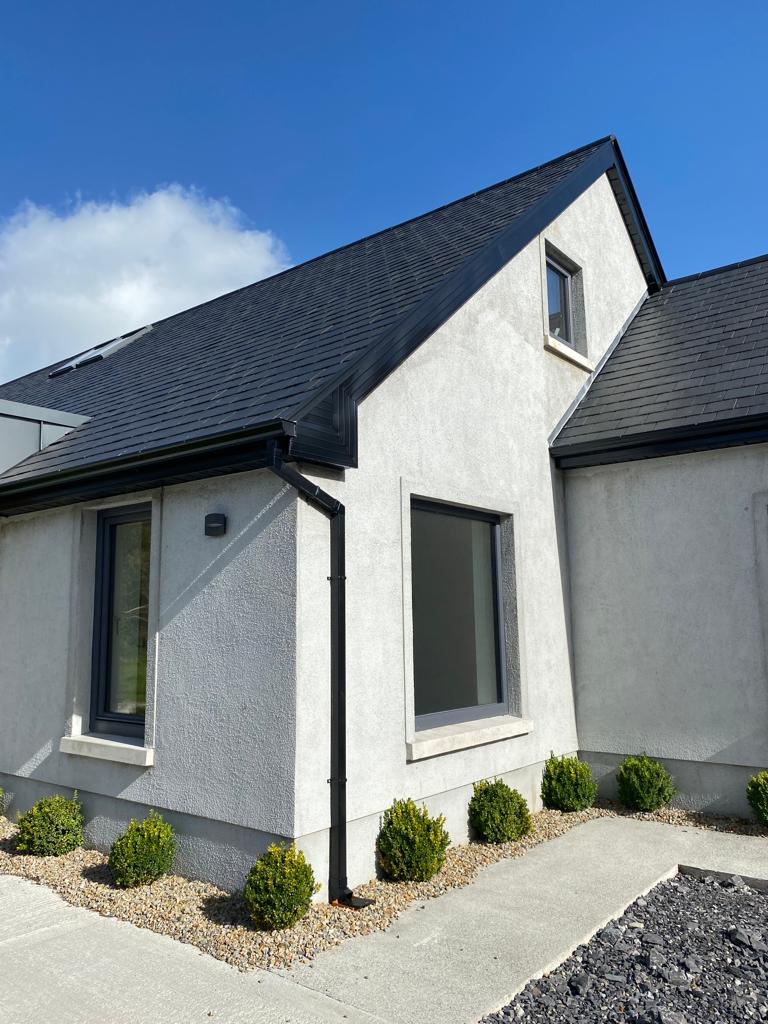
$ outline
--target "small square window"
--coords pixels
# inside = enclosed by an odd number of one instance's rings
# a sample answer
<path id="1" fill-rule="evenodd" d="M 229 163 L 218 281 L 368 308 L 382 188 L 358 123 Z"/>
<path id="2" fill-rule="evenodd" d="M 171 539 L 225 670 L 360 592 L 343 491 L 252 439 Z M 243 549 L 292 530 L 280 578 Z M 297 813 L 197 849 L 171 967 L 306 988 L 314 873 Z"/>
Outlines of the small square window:
<path id="1" fill-rule="evenodd" d="M 546 265 L 547 275 L 548 328 L 550 335 L 569 345 L 574 346 L 572 322 L 571 281 L 571 275 L 561 266 L 549 258 Z"/>

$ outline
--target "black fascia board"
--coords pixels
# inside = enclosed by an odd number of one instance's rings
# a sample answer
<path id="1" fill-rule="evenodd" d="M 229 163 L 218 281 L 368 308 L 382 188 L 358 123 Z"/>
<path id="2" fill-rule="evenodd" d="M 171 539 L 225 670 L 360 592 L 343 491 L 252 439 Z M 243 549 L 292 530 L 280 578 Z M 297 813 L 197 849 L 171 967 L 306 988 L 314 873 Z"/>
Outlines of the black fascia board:
<path id="1" fill-rule="evenodd" d="M 597 442 L 583 442 L 558 448 L 554 445 L 549 451 L 557 467 L 564 470 L 583 468 L 675 455 L 722 449 L 730 447 L 768 442 L 768 415 L 729 419 L 718 424 L 712 423 L 654 431 L 649 431 L 634 435 L 601 440 Z"/>
<path id="2" fill-rule="evenodd" d="M 114 495 L 140 491 L 155 487 L 266 467 L 271 457 L 269 443 L 277 439 L 291 440 L 296 430 L 291 421 L 277 420 L 252 430 L 225 435 L 83 467 L 0 486 L 0 517 L 6 517 Z"/>
<path id="3" fill-rule="evenodd" d="M 667 280 L 663 267 L 627 167 L 617 139 L 611 135 L 611 141 L 616 159 L 615 170 L 618 180 L 628 202 L 628 212 L 630 220 L 635 225 L 635 231 L 631 231 L 635 245 L 640 247 L 646 259 L 640 258 L 646 274 L 646 281 L 650 291 L 658 290 Z M 633 236 L 637 233 L 637 239 Z"/>
<path id="4" fill-rule="evenodd" d="M 304 448 L 305 419 L 317 405 L 342 388 L 354 408 L 452 315 L 604 173 L 614 169 L 643 245 L 640 251 L 633 237 L 638 262 L 651 286 L 660 287 L 666 279 L 615 138 L 609 137 L 591 158 L 569 175 L 547 196 L 511 224 L 478 253 L 463 264 L 409 313 L 382 336 L 377 343 L 350 366 L 343 370 L 319 393 L 296 412 L 297 436 L 290 448 L 294 457 L 323 463 L 323 442 L 316 438 Z M 346 426 L 348 437 L 355 437 L 354 426 Z M 355 461 L 348 457 L 342 464 L 354 465 Z M 339 463 L 338 451 L 329 451 Z M 626 224 L 631 237 L 635 233 Z"/>

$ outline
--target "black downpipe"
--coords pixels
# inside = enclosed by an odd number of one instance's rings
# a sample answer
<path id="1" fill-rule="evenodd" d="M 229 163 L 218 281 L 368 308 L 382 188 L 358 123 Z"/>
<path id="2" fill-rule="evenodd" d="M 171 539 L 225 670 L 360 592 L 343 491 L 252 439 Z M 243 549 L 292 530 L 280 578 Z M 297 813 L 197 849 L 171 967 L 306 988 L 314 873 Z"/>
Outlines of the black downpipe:
<path id="1" fill-rule="evenodd" d="M 307 502 L 325 514 L 330 519 L 330 574 L 328 578 L 331 586 L 331 735 L 330 763 L 331 767 L 330 788 L 329 887 L 329 901 L 338 903 L 357 909 L 370 905 L 373 901 L 355 897 L 348 883 L 347 868 L 346 753 L 346 597 L 345 506 L 314 484 L 293 467 L 284 463 L 277 446 L 273 445 L 269 468 L 282 479 L 295 488 Z"/>

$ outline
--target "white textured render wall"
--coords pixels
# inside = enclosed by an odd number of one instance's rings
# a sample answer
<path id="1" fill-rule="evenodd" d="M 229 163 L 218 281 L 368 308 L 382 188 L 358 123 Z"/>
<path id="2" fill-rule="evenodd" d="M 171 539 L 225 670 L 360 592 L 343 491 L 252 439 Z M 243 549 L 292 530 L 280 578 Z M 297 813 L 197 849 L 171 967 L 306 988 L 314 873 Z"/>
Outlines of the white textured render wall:
<path id="1" fill-rule="evenodd" d="M 171 487 L 152 495 L 161 516 L 157 612 L 158 633 L 154 727 L 155 765 L 150 770 L 58 752 L 59 741 L 77 714 L 86 715 L 90 683 L 90 647 L 93 581 L 92 520 L 95 513 L 84 505 L 5 520 L 0 535 L 0 774 L 76 788 L 83 792 L 171 810 L 199 819 L 201 834 L 211 832 L 204 819 L 272 834 L 293 834 L 295 736 L 296 494 L 270 474 L 251 472 Z M 208 539 L 203 532 L 204 515 L 210 511 L 226 512 L 229 522 L 226 536 Z"/>
<path id="2" fill-rule="evenodd" d="M 768 624 L 768 446 L 758 445 L 567 472 L 566 488 L 580 747 L 586 751 L 622 754 L 642 752 L 661 757 L 713 765 L 765 767 L 768 763 L 768 677 L 766 671 L 766 628 Z M 728 786 L 726 773 L 711 774 L 713 788 Z M 724 795 L 712 791 L 712 801 L 725 810 Z"/>
<path id="3" fill-rule="evenodd" d="M 346 504 L 347 512 L 348 809 L 350 821 L 350 878 L 355 883 L 371 875 L 376 817 L 395 797 L 409 795 L 447 813 L 449 830 L 458 838 L 465 834 L 467 786 L 476 779 L 537 766 L 553 749 L 561 753 L 577 748 L 573 700 L 559 479 L 550 466 L 548 436 L 586 379 L 585 371 L 543 349 L 542 239 L 535 239 L 362 403 L 359 412 L 359 467 L 338 475 L 304 471 Z M 409 492 L 514 514 L 524 714 L 533 720 L 533 733 L 407 764 L 406 739 L 413 733 L 409 672 Z M 328 525 L 319 514 L 302 503 L 298 512 L 298 669 L 296 829 L 314 857 L 323 857 L 327 845 L 321 836 L 328 823 L 329 660 L 327 622 Z M 598 360 L 640 299 L 646 287 L 608 182 L 603 177 L 542 234 L 583 268 L 589 356 Z M 524 785 L 535 796 L 536 783 Z"/>

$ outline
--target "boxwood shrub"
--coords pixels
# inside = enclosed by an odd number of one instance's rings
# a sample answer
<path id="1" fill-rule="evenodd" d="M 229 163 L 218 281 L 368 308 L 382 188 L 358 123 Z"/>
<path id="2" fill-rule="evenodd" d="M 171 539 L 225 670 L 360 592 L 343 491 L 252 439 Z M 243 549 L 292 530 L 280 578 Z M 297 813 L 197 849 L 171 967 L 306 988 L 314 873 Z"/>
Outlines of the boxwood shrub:
<path id="1" fill-rule="evenodd" d="M 747 788 L 747 799 L 757 819 L 763 824 L 768 826 L 768 771 L 765 770 L 758 773 L 750 779 Z"/>
<path id="2" fill-rule="evenodd" d="M 618 793 L 620 801 L 627 809 L 644 812 L 651 812 L 669 804 L 676 792 L 670 774 L 660 763 L 645 755 L 625 757 L 617 770 Z"/>
<path id="3" fill-rule="evenodd" d="M 581 811 L 593 805 L 597 795 L 597 787 L 588 764 L 581 762 L 575 757 L 557 757 L 552 753 L 546 763 L 542 778 L 541 795 L 545 807 L 566 812 Z"/>
<path id="4" fill-rule="evenodd" d="M 39 856 L 59 856 L 70 852 L 83 845 L 83 812 L 75 791 L 71 800 L 59 795 L 43 798 L 37 801 L 32 808 L 19 818 L 16 845 L 17 850 Z"/>
<path id="5" fill-rule="evenodd" d="M 306 860 L 302 851 L 293 846 L 280 846 L 273 843 L 256 862 L 247 876 L 244 891 L 244 899 L 251 918 L 258 928 L 268 930 L 284 929 L 292 926 L 306 914 L 310 907 L 312 896 L 320 888 L 316 884 L 311 866 Z"/>
<path id="6" fill-rule="evenodd" d="M 425 806 L 418 807 L 412 799 L 394 800 L 391 807 L 384 812 L 377 840 L 377 853 L 379 865 L 384 875 L 393 881 L 425 881 L 432 877 L 443 865 L 450 838 L 444 827 L 445 820 L 442 816 L 431 818 Z"/>
<path id="7" fill-rule="evenodd" d="M 501 843 L 517 840 L 530 833 L 532 826 L 531 816 L 526 801 L 518 791 L 511 788 L 501 779 L 490 781 L 483 780 L 474 784 L 472 797 L 469 804 L 469 819 L 473 828 L 484 841 L 491 843 Z"/>
<path id="8" fill-rule="evenodd" d="M 109 866 L 116 885 L 122 888 L 130 888 L 151 883 L 165 874 L 171 869 L 176 849 L 174 830 L 157 812 L 151 811 L 144 821 L 131 820 L 127 829 L 112 845 L 109 857 Z"/>

